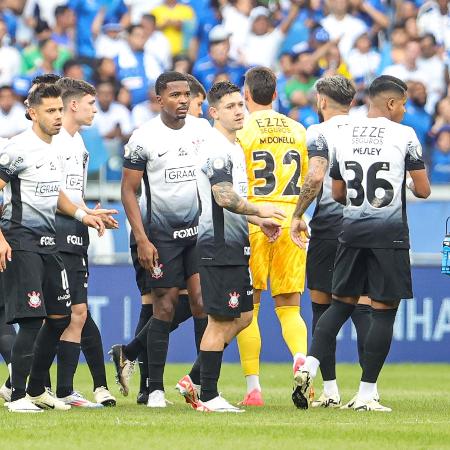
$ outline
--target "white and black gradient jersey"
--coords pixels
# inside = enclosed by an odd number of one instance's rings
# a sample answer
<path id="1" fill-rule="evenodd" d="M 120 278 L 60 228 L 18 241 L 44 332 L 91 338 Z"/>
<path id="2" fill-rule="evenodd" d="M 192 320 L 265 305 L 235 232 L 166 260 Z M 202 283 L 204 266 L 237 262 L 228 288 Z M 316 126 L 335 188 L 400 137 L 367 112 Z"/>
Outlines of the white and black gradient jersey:
<path id="1" fill-rule="evenodd" d="M 160 246 L 177 246 L 192 245 L 196 241 L 198 230 L 199 205 L 196 178 L 197 159 L 199 150 L 208 137 L 211 127 L 206 120 L 193 117 L 188 115 L 182 128 L 177 130 L 171 129 L 164 124 L 159 116 L 148 121 L 134 131 L 129 141 L 125 147 L 123 167 L 130 169 L 143 171 L 143 184 L 140 204 L 141 212 L 147 216 L 143 222 L 150 241 Z M 134 243 L 133 235 L 129 242 Z"/>
<path id="2" fill-rule="evenodd" d="M 73 136 L 62 126 L 60 133 L 53 138 L 53 142 L 57 147 L 62 171 L 61 188 L 70 200 L 76 205 L 83 205 L 86 184 L 89 155 L 81 136 L 77 131 Z M 89 237 L 88 228 L 79 221 L 71 217 L 57 213 L 56 216 L 56 238 L 58 250 L 62 252 L 78 254 L 86 254 L 89 243 Z"/>
<path id="3" fill-rule="evenodd" d="M 316 206 L 312 218 L 309 223 L 312 238 L 327 239 L 335 240 L 341 232 L 343 212 L 343 205 L 335 201 L 332 196 L 331 185 L 332 181 L 329 172 L 329 166 L 324 178 L 322 187 L 316 201 Z M 332 156 L 330 152 L 333 148 L 333 140 L 339 138 L 339 128 L 349 123 L 349 117 L 346 115 L 337 115 L 322 123 L 315 125 L 311 125 L 307 130 L 306 137 L 308 153 L 309 158 L 316 157 L 322 157 L 332 162 Z"/>
<path id="4" fill-rule="evenodd" d="M 60 160 L 58 156 L 58 148 L 53 142 L 49 144 L 40 139 L 31 128 L 8 140 L 8 144 L 0 151 L 0 178 L 8 183 L 4 189 L 3 209 L 0 224 L 1 229 L 6 239 L 13 250 L 23 250 L 40 253 L 56 253 L 55 217 L 61 181 L 61 173 Z"/>
<path id="5" fill-rule="evenodd" d="M 347 198 L 343 213 L 343 223 L 339 241 L 345 246 L 361 248 L 409 248 L 409 232 L 406 213 L 405 184 L 406 171 L 420 170 L 425 168 L 422 158 L 422 151 L 420 143 L 413 129 L 381 117 L 352 119 L 348 126 L 341 127 L 337 133 L 337 138 L 332 140 L 333 146 L 333 160 L 330 171 L 331 178 L 345 181 L 347 189 Z"/>
<path id="6" fill-rule="evenodd" d="M 201 204 L 201 211 L 197 244 L 200 265 L 248 265 L 250 253 L 248 223 L 245 215 L 236 214 L 221 207 L 215 201 L 211 187 L 220 182 L 228 182 L 233 184 L 233 189 L 240 196 L 246 199 L 248 190 L 246 168 L 244 152 L 238 143 L 233 144 L 228 141 L 223 134 L 214 129 L 211 133 L 210 141 L 201 149 L 197 174 L 197 181 Z"/>

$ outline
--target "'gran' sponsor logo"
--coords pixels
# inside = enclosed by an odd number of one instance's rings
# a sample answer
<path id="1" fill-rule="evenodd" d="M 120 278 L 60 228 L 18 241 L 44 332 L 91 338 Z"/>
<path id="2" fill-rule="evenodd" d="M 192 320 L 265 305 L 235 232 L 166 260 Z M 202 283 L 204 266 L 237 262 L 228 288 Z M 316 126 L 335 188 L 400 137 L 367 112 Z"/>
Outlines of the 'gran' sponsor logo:
<path id="1" fill-rule="evenodd" d="M 190 181 L 195 181 L 196 177 L 196 166 L 188 166 L 184 167 L 167 169 L 165 171 L 165 179 L 166 183 L 176 183 Z"/>
<path id="2" fill-rule="evenodd" d="M 41 197 L 48 197 L 57 196 L 59 195 L 60 185 L 60 181 L 52 181 L 50 182 L 38 182 L 36 186 L 36 190 L 35 195 Z"/>
<path id="3" fill-rule="evenodd" d="M 83 177 L 79 175 L 67 175 L 66 180 L 66 188 L 72 190 L 82 190 L 83 188 Z"/>

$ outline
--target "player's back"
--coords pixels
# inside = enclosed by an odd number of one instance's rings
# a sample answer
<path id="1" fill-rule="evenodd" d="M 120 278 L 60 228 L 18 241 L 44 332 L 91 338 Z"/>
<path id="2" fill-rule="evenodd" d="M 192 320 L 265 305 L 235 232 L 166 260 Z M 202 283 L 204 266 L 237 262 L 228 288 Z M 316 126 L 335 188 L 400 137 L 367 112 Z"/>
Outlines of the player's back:
<path id="1" fill-rule="evenodd" d="M 276 202 L 286 211 L 289 217 L 294 209 L 300 191 L 300 187 L 306 175 L 308 167 L 308 159 L 306 147 L 306 132 L 303 126 L 288 117 L 273 110 L 262 110 L 251 113 L 242 130 L 238 132 L 238 138 L 245 153 L 248 178 L 248 198 L 250 202 Z"/>

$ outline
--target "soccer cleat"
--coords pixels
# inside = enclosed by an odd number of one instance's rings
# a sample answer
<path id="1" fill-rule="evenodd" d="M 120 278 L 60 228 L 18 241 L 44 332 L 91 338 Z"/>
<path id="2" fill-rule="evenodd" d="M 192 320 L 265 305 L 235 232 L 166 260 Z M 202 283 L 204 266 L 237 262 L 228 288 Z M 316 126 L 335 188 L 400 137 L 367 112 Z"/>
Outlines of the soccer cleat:
<path id="1" fill-rule="evenodd" d="M 46 392 L 51 396 L 55 398 L 56 398 L 56 396 L 54 392 L 52 391 L 51 387 L 45 387 Z"/>
<path id="2" fill-rule="evenodd" d="M 37 406 L 26 397 L 22 398 L 8 403 L 8 412 L 25 413 L 40 413 L 44 410 Z"/>
<path id="3" fill-rule="evenodd" d="M 0 388 L 0 398 L 2 398 L 5 402 L 9 402 L 11 401 L 12 389 L 5 386 L 7 385 L 3 384 Z"/>
<path id="4" fill-rule="evenodd" d="M 37 406 L 43 409 L 49 409 L 65 411 L 70 410 L 71 406 L 69 404 L 65 404 L 62 400 L 51 396 L 46 390 L 44 393 L 38 396 L 32 397 L 34 396 L 27 395 L 26 398 Z"/>
<path id="5" fill-rule="evenodd" d="M 317 400 L 310 401 L 311 407 L 315 408 L 319 407 L 330 408 L 338 408 L 342 407 L 341 400 L 338 394 L 337 394 L 330 396 L 326 395 L 324 391 Z"/>
<path id="6" fill-rule="evenodd" d="M 67 405 L 84 408 L 101 408 L 104 406 L 100 403 L 95 403 L 91 402 L 82 396 L 83 395 L 76 391 L 73 391 L 70 395 L 65 397 L 59 398 L 57 399 L 63 402 Z"/>
<path id="7" fill-rule="evenodd" d="M 204 401 L 199 400 L 196 410 L 202 412 L 216 412 L 223 413 L 227 412 L 236 413 L 242 413 L 246 411 L 236 407 L 232 405 L 227 401 L 219 394 L 218 396 L 208 401 L 202 402 Z"/>
<path id="8" fill-rule="evenodd" d="M 116 406 L 116 398 L 113 396 L 111 394 L 107 388 L 103 386 L 100 386 L 94 390 L 94 398 L 96 403 L 102 405 L 106 407 L 112 407 Z"/>
<path id="9" fill-rule="evenodd" d="M 116 370 L 116 382 L 120 387 L 119 389 L 123 396 L 128 396 L 129 390 L 129 381 L 134 371 L 135 362 L 127 359 L 124 354 L 123 349 L 123 345 L 117 344 L 119 345 L 113 345 L 108 353 L 110 354 Z"/>
<path id="10" fill-rule="evenodd" d="M 245 399 L 238 403 L 239 406 L 263 406 L 264 404 L 261 391 L 257 389 L 253 389 L 253 390 L 246 394 L 244 398 Z"/>
<path id="11" fill-rule="evenodd" d="M 309 394 L 308 390 L 311 384 L 311 379 L 310 375 L 308 371 L 301 370 L 295 373 L 294 379 L 296 383 L 292 395 L 292 400 L 295 406 L 300 409 L 308 409 L 309 398 Z"/>
<path id="12" fill-rule="evenodd" d="M 363 401 L 356 398 L 352 409 L 355 411 L 362 412 L 370 411 L 383 412 L 392 412 L 392 409 L 384 406 L 374 399 L 367 401 Z"/>
<path id="13" fill-rule="evenodd" d="M 165 395 L 164 391 L 160 390 L 156 390 L 152 392 L 150 392 L 148 398 L 147 407 L 152 408 L 164 408 L 168 406 L 174 404 L 165 399 Z"/>
<path id="14" fill-rule="evenodd" d="M 139 405 L 146 405 L 148 401 L 149 393 L 148 391 L 140 391 L 137 396 L 136 403 Z"/>
<path id="15" fill-rule="evenodd" d="M 340 409 L 344 410 L 349 409 L 353 409 L 355 402 L 357 398 L 357 393 L 351 400 L 340 408 Z M 379 403 L 380 401 L 380 400 L 379 396 L 378 396 L 374 398 L 374 401 Z"/>
<path id="16" fill-rule="evenodd" d="M 185 375 L 182 379 L 180 379 L 176 385 L 175 389 L 177 389 L 181 395 L 185 398 L 186 403 L 190 404 L 195 410 L 199 401 L 199 394 L 200 386 L 193 383 L 189 375 Z"/>

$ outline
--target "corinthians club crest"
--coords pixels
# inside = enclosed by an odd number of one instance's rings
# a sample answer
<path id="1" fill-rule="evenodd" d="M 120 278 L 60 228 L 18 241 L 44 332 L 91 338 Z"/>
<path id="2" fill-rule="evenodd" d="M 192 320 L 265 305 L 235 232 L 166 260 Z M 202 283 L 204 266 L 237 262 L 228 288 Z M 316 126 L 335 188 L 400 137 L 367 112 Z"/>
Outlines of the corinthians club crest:
<path id="1" fill-rule="evenodd" d="M 236 293 L 237 292 L 231 292 L 233 293 L 229 293 L 230 299 L 228 303 L 228 306 L 233 309 L 237 308 L 239 305 L 239 300 L 240 294 Z"/>
<path id="2" fill-rule="evenodd" d="M 32 292 L 27 294 L 29 298 L 28 303 L 31 308 L 36 308 L 40 307 L 42 302 L 41 301 L 39 292 L 32 291 Z"/>
<path id="3" fill-rule="evenodd" d="M 156 264 L 153 269 L 151 275 L 152 277 L 156 279 L 160 279 L 163 275 L 163 271 L 162 269 L 163 265 L 161 264 Z"/>

